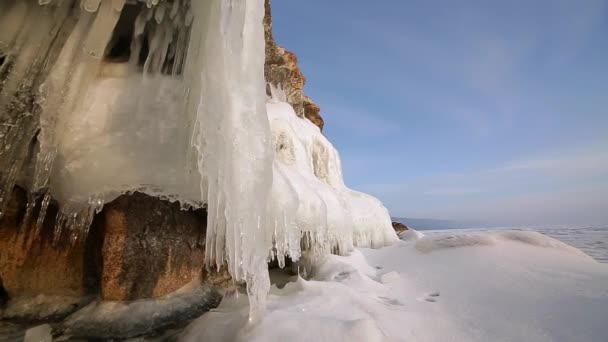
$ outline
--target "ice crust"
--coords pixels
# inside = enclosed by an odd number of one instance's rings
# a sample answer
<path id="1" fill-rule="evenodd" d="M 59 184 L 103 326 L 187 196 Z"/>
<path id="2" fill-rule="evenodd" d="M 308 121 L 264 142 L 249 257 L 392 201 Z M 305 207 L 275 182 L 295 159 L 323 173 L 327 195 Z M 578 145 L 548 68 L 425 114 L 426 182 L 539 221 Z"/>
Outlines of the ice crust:
<path id="1" fill-rule="evenodd" d="M 135 20 L 129 62 L 114 63 L 105 59 L 122 11 L 128 4 L 123 0 L 81 0 L 74 25 L 66 34 L 67 40 L 48 65 L 43 82 L 37 87 L 38 111 L 23 114 L 38 118 L 39 128 L 30 185 L 32 197 L 43 196 L 42 214 L 52 197 L 59 202 L 61 209 L 56 235 L 67 229 L 85 233 L 96 210 L 121 194 L 136 190 L 182 203 L 183 207 L 206 207 L 208 212 L 206 244 L 206 262 L 213 267 L 227 266 L 235 281 L 246 281 L 252 310 L 261 308 L 270 286 L 267 269 L 268 259 L 277 257 L 281 266 L 288 255 L 295 260 L 305 254 L 311 258 L 332 252 L 347 253 L 355 246 L 380 247 L 397 241 L 387 210 L 376 198 L 348 189 L 343 182 L 339 154 L 310 120 L 298 118 L 278 88 L 273 88 L 273 97 L 267 97 L 264 64 L 263 1 L 210 0 L 206 1 L 147 1 Z M 40 56 L 36 55 L 47 36 L 49 27 L 66 30 L 64 21 L 74 14 L 67 1 L 5 1 L 0 6 L 0 43 L 11 56 L 18 56 L 0 96 L 11 97 Z M 17 152 L 2 155 L 2 163 L 18 158 L 23 148 L 5 133 L 2 143 Z M 19 169 L 15 168 L 2 176 L 3 199 L 14 184 Z M 26 24 L 33 16 L 40 19 L 42 30 Z M 149 51 L 142 66 L 139 56 L 145 44 Z"/>

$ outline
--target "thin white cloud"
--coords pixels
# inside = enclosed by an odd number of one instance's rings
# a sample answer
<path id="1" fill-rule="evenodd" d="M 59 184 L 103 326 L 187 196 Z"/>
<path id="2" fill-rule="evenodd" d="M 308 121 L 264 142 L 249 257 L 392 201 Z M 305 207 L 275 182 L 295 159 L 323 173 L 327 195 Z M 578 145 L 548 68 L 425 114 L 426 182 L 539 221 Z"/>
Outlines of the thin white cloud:
<path id="1" fill-rule="evenodd" d="M 388 184 L 365 186 L 363 188 L 383 200 L 394 216 L 439 217 L 458 219 L 491 220 L 514 224 L 567 223 L 598 223 L 605 219 L 604 224 L 608 224 L 608 143 L 601 143 L 567 151 L 557 156 L 553 152 L 547 157 L 528 158 L 512 161 L 493 168 L 456 174 L 448 174 L 408 180 L 407 184 Z"/>

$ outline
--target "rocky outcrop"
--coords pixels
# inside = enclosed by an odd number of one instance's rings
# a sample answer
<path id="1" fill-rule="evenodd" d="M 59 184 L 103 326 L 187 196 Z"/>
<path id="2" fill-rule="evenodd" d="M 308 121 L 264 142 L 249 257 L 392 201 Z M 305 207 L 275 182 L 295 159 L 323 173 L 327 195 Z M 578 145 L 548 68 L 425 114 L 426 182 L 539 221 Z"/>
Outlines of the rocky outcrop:
<path id="1" fill-rule="evenodd" d="M 179 205 L 137 192 L 133 194 L 121 196 L 104 207 L 94 224 L 103 226 L 104 236 L 102 255 L 103 264 L 101 282 L 101 295 L 104 300 L 124 301 L 145 298 L 157 298 L 172 292 L 192 281 L 203 278 L 206 213 L 204 209 L 181 211 Z"/>
<path id="2" fill-rule="evenodd" d="M 162 297 L 196 280 L 216 288 L 233 289 L 235 285 L 225 269 L 216 272 L 206 271 L 204 265 L 204 240 L 206 229 L 206 210 L 181 210 L 179 204 L 138 193 L 124 195 L 109 203 L 96 215 L 88 234 L 74 241 L 69 230 L 57 235 L 55 230 L 58 207 L 52 200 L 47 210 L 41 210 L 41 197 L 28 207 L 27 190 L 14 186 L 0 222 L 0 307 L 4 304 L 33 303 L 26 298 L 41 295 L 57 298 L 75 298 L 62 313 L 76 308 L 81 297 L 97 297 L 104 301 L 127 301 Z M 266 45 L 265 76 L 268 82 L 281 87 L 298 115 L 306 118 L 323 130 L 323 123 L 319 107 L 303 93 L 305 79 L 297 64 L 297 56 L 277 45 L 273 39 L 270 4 L 267 0 L 264 22 Z M 19 151 L 11 153 L 20 158 L 6 158 L 5 169 L 0 172 L 0 178 L 17 176 L 29 148 L 34 151 L 36 135 L 24 132 L 37 131 L 38 109 L 33 89 L 37 89 L 48 71 L 44 66 L 44 59 L 36 59 L 35 82 L 29 83 L 27 96 L 17 92 L 21 106 L 11 105 L 9 109 L 30 122 L 26 126 L 9 120 L 4 127 L 17 127 L 3 136 L 13 135 L 35 140 L 12 144 L 20 147 Z M 39 49 L 37 55 L 56 56 L 65 42 L 69 31 L 74 22 L 68 21 L 55 32 L 58 36 Z M 14 181 L 10 181 L 7 187 L 9 194 Z M 0 88 L 5 75 L 0 73 Z M 25 174 L 27 167 L 23 166 L 20 172 Z M 6 72 L 7 61 L 2 60 Z M 37 114 L 23 116 L 25 112 Z"/>
<path id="3" fill-rule="evenodd" d="M 96 260 L 98 256 L 93 254 L 101 248 L 98 233 L 95 229 L 91 229 L 88 238 L 71 241 L 69 234 L 62 234 L 56 238 L 54 232 L 57 207 L 51 203 L 43 219 L 37 224 L 40 207 L 40 200 L 36 201 L 32 209 L 27 214 L 27 196 L 23 188 L 15 187 L 4 216 L 0 221 L 0 274 L 6 291 L 10 297 L 14 297 L 38 294 L 79 297 L 95 291 L 96 275 Z"/>
<path id="4" fill-rule="evenodd" d="M 286 95 L 286 99 L 293 107 L 297 115 L 308 119 L 322 130 L 324 125 L 324 121 L 320 115 L 320 108 L 308 96 L 304 95 L 303 90 L 306 80 L 297 64 L 297 56 L 293 53 L 277 45 L 272 34 L 272 18 L 271 13 L 270 0 L 265 0 L 265 6 L 264 29 L 266 46 L 265 47 L 266 58 L 265 65 L 265 77 L 268 82 L 282 88 Z"/>
<path id="5" fill-rule="evenodd" d="M 403 232 L 410 229 L 409 228 L 407 225 L 406 225 L 402 223 L 398 222 L 392 222 L 392 224 L 393 228 L 398 235 Z"/>
<path id="6" fill-rule="evenodd" d="M 56 238 L 55 225 L 57 206 L 51 203 L 39 227 L 36 220 L 40 213 L 40 200 L 36 202 L 28 214 L 26 191 L 16 186 L 0 224 L 0 317 L 17 319 L 44 319 L 65 317 L 86 302 L 80 299 L 87 297 L 97 297 L 107 301 L 127 301 L 165 296 L 193 282 L 205 283 L 209 287 L 230 287 L 231 279 L 225 272 L 205 274 L 204 259 L 204 242 L 207 212 L 203 209 L 193 210 L 181 210 L 178 203 L 173 203 L 140 193 L 122 196 L 107 204 L 101 213 L 97 214 L 86 238 L 72 240 L 70 232 L 65 231 Z"/>

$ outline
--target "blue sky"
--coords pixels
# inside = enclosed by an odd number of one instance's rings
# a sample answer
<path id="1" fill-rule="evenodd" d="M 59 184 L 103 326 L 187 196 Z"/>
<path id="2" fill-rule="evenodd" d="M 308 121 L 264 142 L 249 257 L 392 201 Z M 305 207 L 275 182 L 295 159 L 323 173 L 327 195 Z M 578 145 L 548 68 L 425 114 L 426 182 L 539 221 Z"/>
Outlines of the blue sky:
<path id="1" fill-rule="evenodd" d="M 274 35 L 279 44 L 296 53 L 301 67 L 308 81 L 305 90 L 321 107 L 326 126 L 325 133 L 341 153 L 346 182 L 351 187 L 373 194 L 382 200 L 394 216 L 484 220 L 499 224 L 608 224 L 608 1 L 573 1 L 424 1 L 386 0 L 375 2 L 352 0 L 273 0 Z"/>

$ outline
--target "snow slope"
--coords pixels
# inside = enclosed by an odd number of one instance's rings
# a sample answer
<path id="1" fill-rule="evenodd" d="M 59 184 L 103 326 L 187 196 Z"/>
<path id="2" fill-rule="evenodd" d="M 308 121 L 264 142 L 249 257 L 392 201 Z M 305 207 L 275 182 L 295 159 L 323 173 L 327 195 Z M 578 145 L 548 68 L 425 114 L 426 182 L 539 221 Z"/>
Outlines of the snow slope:
<path id="1" fill-rule="evenodd" d="M 309 281 L 299 279 L 280 290 L 274 287 L 269 297 L 266 315 L 260 322 L 248 323 L 246 298 L 227 298 L 216 311 L 205 314 L 191 324 L 182 336 L 183 341 L 249 340 L 254 341 L 573 341 L 607 341 L 608 332 L 608 265 L 599 263 L 574 248 L 540 234 L 531 232 L 486 232 L 482 233 L 448 233 L 411 239 L 377 250 L 359 248 L 346 257 L 329 256 L 315 266 L 314 278 Z"/>

